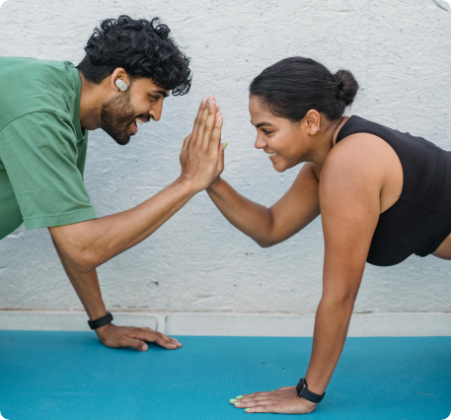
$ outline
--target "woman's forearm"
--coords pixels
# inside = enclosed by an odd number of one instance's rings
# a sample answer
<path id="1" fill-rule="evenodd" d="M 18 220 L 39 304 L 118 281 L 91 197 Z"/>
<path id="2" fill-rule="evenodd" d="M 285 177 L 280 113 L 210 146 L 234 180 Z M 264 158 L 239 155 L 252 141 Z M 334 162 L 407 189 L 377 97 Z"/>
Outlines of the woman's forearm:
<path id="1" fill-rule="evenodd" d="M 353 302 L 331 299 L 327 300 L 323 298 L 320 303 L 316 314 L 312 354 L 308 369 L 305 377 L 309 390 L 318 394 L 323 394 L 327 387 L 337 364 L 343 349 L 353 308 Z"/>
<path id="2" fill-rule="evenodd" d="M 246 198 L 233 189 L 227 182 L 219 177 L 206 191 L 214 203 L 227 220 L 234 226 L 257 242 L 260 246 L 268 246 L 272 245 L 271 236 L 273 228 L 273 220 L 271 210 Z"/>

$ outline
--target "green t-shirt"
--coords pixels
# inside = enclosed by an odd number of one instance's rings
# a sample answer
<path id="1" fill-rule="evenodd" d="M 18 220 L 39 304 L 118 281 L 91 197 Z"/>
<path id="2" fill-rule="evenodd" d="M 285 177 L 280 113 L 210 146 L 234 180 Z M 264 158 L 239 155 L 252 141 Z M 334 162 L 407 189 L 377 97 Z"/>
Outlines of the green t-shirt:
<path id="1" fill-rule="evenodd" d="M 78 71 L 71 62 L 46 61 L 28 58 L 0 57 L 0 240 L 12 232 L 24 221 L 26 229 L 66 225 L 97 218 L 84 185 L 83 174 L 86 157 L 88 133 L 81 128 L 79 115 L 81 82 Z"/>

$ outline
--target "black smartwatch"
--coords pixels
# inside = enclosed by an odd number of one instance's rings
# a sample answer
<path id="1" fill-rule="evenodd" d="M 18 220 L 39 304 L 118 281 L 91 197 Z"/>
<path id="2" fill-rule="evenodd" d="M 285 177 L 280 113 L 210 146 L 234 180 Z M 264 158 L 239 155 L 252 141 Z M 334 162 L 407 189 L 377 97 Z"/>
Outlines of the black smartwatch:
<path id="1" fill-rule="evenodd" d="M 88 324 L 92 330 L 99 328 L 108 324 L 113 320 L 113 317 L 111 313 L 110 312 L 106 312 L 108 313 L 104 316 L 95 320 L 90 321 L 89 319 Z"/>
<path id="2" fill-rule="evenodd" d="M 315 403 L 317 403 L 321 402 L 325 395 L 325 391 L 322 395 L 316 394 L 308 390 L 307 384 L 305 378 L 301 378 L 299 382 L 296 387 L 297 394 L 298 396 Z"/>

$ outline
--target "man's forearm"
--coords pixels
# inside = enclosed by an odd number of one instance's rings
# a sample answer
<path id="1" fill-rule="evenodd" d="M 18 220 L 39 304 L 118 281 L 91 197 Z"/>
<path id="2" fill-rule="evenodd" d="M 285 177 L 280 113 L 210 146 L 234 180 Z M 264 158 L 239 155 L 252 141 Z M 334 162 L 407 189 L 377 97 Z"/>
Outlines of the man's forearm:
<path id="1" fill-rule="evenodd" d="M 72 265 L 54 242 L 55 248 L 58 254 L 62 264 L 68 277 L 88 315 L 91 320 L 98 319 L 106 314 L 106 309 L 102 297 L 96 270 L 93 270 L 88 273 L 83 273 L 79 271 Z"/>
<path id="2" fill-rule="evenodd" d="M 315 325 L 312 354 L 308 369 L 306 375 L 307 384 L 310 391 L 320 394 L 324 393 L 335 369 L 343 349 L 353 308 L 353 303 L 344 303 L 339 301 L 327 300 L 323 298 L 319 304 L 316 316 Z"/>
<path id="3" fill-rule="evenodd" d="M 197 192 L 186 182 L 175 182 L 148 200 L 132 209 L 116 214 L 76 224 L 49 228 L 51 233 L 59 248 L 71 263 L 81 272 L 88 272 L 120 253 L 130 248 L 145 239 L 155 231 L 187 203 Z"/>

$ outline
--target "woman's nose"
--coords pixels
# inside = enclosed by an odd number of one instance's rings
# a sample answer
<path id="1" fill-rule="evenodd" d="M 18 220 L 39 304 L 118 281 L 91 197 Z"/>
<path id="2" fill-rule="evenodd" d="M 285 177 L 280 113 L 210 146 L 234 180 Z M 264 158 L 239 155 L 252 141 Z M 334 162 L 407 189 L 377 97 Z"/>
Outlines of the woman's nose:
<path id="1" fill-rule="evenodd" d="M 266 143 L 258 134 L 254 144 L 255 148 L 260 149 L 262 149 L 268 145 Z"/>

